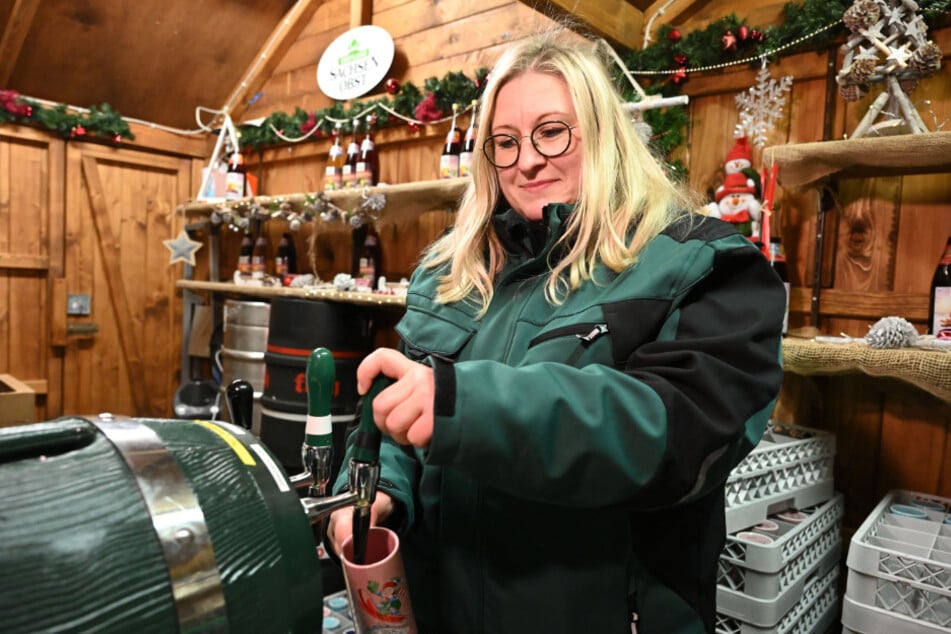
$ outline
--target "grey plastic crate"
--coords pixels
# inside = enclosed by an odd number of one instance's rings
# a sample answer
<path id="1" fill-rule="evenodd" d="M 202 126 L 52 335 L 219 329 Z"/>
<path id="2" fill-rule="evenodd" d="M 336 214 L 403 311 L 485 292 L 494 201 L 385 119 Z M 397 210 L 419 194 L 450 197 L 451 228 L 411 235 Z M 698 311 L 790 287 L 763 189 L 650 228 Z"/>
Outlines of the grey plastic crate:
<path id="1" fill-rule="evenodd" d="M 765 574 L 747 570 L 744 576 L 745 593 L 717 584 L 717 613 L 737 618 L 749 624 L 761 627 L 772 627 L 779 623 L 784 617 L 805 595 L 805 589 L 818 578 L 822 578 L 830 570 L 838 567 L 842 551 L 841 531 L 836 526 L 817 536 L 816 543 L 791 561 L 787 569 L 779 573 Z"/>
<path id="2" fill-rule="evenodd" d="M 849 600 L 849 612 L 843 611 L 843 624 L 857 632 L 868 633 L 876 632 L 921 634 L 938 631 L 951 632 L 951 500 L 927 494 L 896 489 L 885 496 L 853 535 L 847 558 L 848 575 L 845 595 Z M 894 504 L 914 507 L 924 514 L 920 519 L 892 513 Z"/>
<path id="3" fill-rule="evenodd" d="M 834 493 L 833 474 L 835 451 L 835 438 L 833 434 L 819 430 L 777 422 L 771 422 L 761 440 L 745 459 L 731 471 L 725 486 L 727 532 L 731 533 L 759 523 L 772 514 L 789 508 L 804 508 L 821 503 L 831 498 Z"/>
<path id="4" fill-rule="evenodd" d="M 717 634 L 824 634 L 834 622 L 837 615 L 839 602 L 837 586 L 839 571 L 838 566 L 834 566 L 825 575 L 812 580 L 805 587 L 801 598 L 782 618 L 775 626 L 763 627 L 745 622 L 737 618 L 717 613 L 715 630 Z"/>
<path id="5" fill-rule="evenodd" d="M 727 542 L 720 557 L 720 577 L 733 577 L 747 569 L 765 573 L 778 573 L 785 569 L 787 565 L 804 551 L 812 546 L 820 535 L 833 528 L 839 530 L 841 519 L 844 513 L 844 503 L 842 494 L 838 493 L 825 502 L 801 510 L 806 519 L 797 522 L 783 518 L 782 513 L 770 515 L 766 519 L 776 523 L 777 530 L 772 536 L 774 540 L 771 544 L 751 543 L 737 536 L 738 531 L 727 535 Z M 728 583 L 731 588 L 742 590 L 742 580 Z M 756 531 L 757 527 L 753 525 L 750 529 Z"/>

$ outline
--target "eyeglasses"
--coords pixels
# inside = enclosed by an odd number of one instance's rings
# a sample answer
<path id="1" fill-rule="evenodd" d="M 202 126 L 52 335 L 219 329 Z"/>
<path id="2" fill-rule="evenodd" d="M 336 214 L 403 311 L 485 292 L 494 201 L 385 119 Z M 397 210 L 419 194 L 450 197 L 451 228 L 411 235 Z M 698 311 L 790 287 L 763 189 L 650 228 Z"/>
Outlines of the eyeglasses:
<path id="1" fill-rule="evenodd" d="M 522 139 L 529 138 L 536 151 L 544 157 L 553 158 L 564 154 L 569 148 L 571 141 L 571 129 L 576 128 L 563 121 L 547 121 L 540 123 L 534 127 L 529 135 L 518 137 L 507 134 L 496 134 L 487 138 L 483 145 L 483 151 L 487 159 L 496 167 L 502 169 L 514 165 L 519 159 Z"/>

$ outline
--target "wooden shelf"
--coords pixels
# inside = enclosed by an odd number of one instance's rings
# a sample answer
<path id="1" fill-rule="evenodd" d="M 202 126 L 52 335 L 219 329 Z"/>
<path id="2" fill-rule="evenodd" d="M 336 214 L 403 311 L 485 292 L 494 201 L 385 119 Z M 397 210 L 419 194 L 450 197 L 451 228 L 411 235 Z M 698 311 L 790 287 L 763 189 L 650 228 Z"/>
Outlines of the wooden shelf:
<path id="1" fill-rule="evenodd" d="M 951 172 L 951 132 L 923 133 L 794 144 L 769 147 L 764 150 L 763 158 L 764 164 L 778 164 L 778 181 L 784 187 L 805 186 L 828 177 L 844 178 L 894 176 L 916 174 Z"/>
<path id="2" fill-rule="evenodd" d="M 785 371 L 801 375 L 830 375 L 834 374 L 863 373 L 871 376 L 895 378 L 909 383 L 945 401 L 951 402 L 951 352 L 914 348 L 892 349 L 877 349 L 861 343 L 820 343 L 810 339 L 789 338 L 783 340 L 783 362 Z"/>
<path id="3" fill-rule="evenodd" d="M 427 211 L 457 207 L 459 200 L 471 179 L 461 177 L 457 178 L 378 186 L 361 189 L 353 189 L 314 193 L 292 193 L 281 195 L 250 197 L 232 201 L 189 201 L 178 206 L 179 213 L 187 217 L 205 217 L 216 211 L 231 209 L 239 211 L 255 205 L 265 209 L 276 207 L 289 211 L 298 211 L 322 198 L 342 209 L 351 211 L 359 207 L 366 197 L 376 194 L 384 196 L 385 205 L 382 215 L 391 220 L 401 217 L 412 217 Z"/>
<path id="4" fill-rule="evenodd" d="M 226 282 L 209 282 L 189 280 L 177 280 L 177 287 L 184 289 L 263 298 L 290 297 L 317 300 L 322 300 L 355 304 L 370 307 L 389 307 L 401 309 L 405 308 L 405 297 L 400 295 L 392 295 L 381 293 L 340 291 L 332 288 L 310 287 L 300 288 L 276 286 L 260 286 L 242 285 Z"/>

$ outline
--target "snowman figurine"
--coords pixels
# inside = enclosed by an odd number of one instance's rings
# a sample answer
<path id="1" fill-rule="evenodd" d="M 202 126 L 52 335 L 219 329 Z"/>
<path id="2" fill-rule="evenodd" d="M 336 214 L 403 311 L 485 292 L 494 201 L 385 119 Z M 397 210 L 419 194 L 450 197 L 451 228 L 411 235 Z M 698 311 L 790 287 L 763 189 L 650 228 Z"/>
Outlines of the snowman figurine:
<path id="1" fill-rule="evenodd" d="M 755 242 L 760 239 L 760 221 L 762 213 L 762 207 L 759 197 L 759 176 L 752 167 L 751 151 L 746 137 L 739 137 L 727 156 L 724 168 L 726 174 L 723 184 L 716 188 L 714 195 L 716 203 L 709 206 L 711 215 L 735 224 L 739 232 Z"/>

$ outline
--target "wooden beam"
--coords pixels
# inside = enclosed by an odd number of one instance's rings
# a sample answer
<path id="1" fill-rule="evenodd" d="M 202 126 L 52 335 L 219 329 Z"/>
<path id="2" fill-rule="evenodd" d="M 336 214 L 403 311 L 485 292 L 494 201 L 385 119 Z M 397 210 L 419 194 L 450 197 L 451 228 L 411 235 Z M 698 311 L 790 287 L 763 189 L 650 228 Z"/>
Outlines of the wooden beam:
<path id="1" fill-rule="evenodd" d="M 105 193 L 99 173 L 96 159 L 91 156 L 84 156 L 82 160 L 82 170 L 89 195 L 93 219 L 102 253 L 104 272 L 115 312 L 120 342 L 126 359 L 132 396 L 137 412 L 148 411 L 148 396 L 146 389 L 144 364 L 139 349 L 132 314 L 123 281 L 117 240 L 111 226 Z"/>
<path id="2" fill-rule="evenodd" d="M 229 96 L 222 108 L 229 112 L 234 120 L 238 121 L 248 108 L 250 97 L 257 93 L 271 76 L 274 70 L 300 34 L 306 27 L 317 10 L 327 0 L 298 0 L 282 19 L 242 75 L 242 79 Z"/>
<path id="3" fill-rule="evenodd" d="M 14 0 L 9 19 L 0 37 L 0 87 L 6 87 L 13 73 L 24 42 L 34 19 L 40 0 Z"/>
<path id="4" fill-rule="evenodd" d="M 556 19 L 580 20 L 598 34 L 612 42 L 627 48 L 636 50 L 640 48 L 640 38 L 644 21 L 644 13 L 629 0 L 602 0 L 596 3 L 584 0 L 547 0 L 544 6 L 544 13 Z M 519 0 L 536 10 L 540 10 L 538 0 Z"/>
<path id="5" fill-rule="evenodd" d="M 373 4 L 373 0 L 351 0 L 350 29 L 365 25 L 371 24 L 372 20 Z"/>

